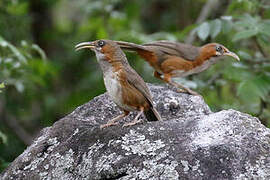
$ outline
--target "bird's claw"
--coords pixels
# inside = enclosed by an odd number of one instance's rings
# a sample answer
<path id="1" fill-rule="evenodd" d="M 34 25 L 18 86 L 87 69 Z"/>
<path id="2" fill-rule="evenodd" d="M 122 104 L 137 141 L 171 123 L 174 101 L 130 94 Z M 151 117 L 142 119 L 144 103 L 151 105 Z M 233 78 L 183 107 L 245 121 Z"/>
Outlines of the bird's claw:
<path id="1" fill-rule="evenodd" d="M 141 120 L 137 120 L 127 123 L 124 124 L 123 127 L 127 127 L 135 125 L 141 122 L 143 120 L 139 119 Z"/>
<path id="2" fill-rule="evenodd" d="M 101 129 L 108 127 L 113 126 L 120 124 L 117 122 L 113 122 L 109 123 L 109 122 L 106 124 L 104 124 L 100 126 L 100 130 Z"/>
<path id="3" fill-rule="evenodd" d="M 179 89 L 178 87 L 177 92 L 180 93 L 187 93 L 191 95 L 198 96 L 202 96 L 200 94 L 196 92 L 191 90 L 192 89 Z"/>

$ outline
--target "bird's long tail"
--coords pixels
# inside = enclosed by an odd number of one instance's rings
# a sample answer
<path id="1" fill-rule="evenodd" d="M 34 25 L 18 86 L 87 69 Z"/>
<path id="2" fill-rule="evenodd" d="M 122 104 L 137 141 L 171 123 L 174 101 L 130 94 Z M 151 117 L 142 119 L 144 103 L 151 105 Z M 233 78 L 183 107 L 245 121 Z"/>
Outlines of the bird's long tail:
<path id="1" fill-rule="evenodd" d="M 147 50 L 143 45 L 139 45 L 134 43 L 122 41 L 113 41 L 116 42 L 122 49 L 127 50 L 134 51 L 143 50 Z"/>
<path id="2" fill-rule="evenodd" d="M 148 111 L 144 111 L 144 114 L 147 120 L 150 121 L 161 121 L 162 119 L 158 112 L 157 111 L 154 107 L 151 107 Z"/>

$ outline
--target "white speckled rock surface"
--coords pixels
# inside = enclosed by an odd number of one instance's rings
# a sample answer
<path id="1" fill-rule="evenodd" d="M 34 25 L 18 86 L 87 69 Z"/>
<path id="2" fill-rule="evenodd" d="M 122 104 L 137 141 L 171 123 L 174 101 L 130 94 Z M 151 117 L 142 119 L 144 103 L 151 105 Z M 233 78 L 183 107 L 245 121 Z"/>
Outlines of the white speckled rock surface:
<path id="1" fill-rule="evenodd" d="M 186 179 L 215 179 L 270 179 L 270 130 L 263 126 L 258 119 L 246 114 L 233 110 L 228 110 L 212 113 L 201 97 L 178 93 L 165 87 L 150 85 L 155 104 L 164 121 L 160 122 L 147 122 L 128 128 L 122 128 L 122 124 L 134 118 L 134 113 L 121 121 L 120 125 L 101 130 L 99 126 L 120 113 L 119 109 L 111 101 L 106 94 L 96 97 L 88 103 L 79 107 L 73 112 L 57 122 L 51 127 L 44 129 L 39 137 L 0 175 L 0 179 L 63 179 L 67 180 L 78 179 L 119 179 L 123 180 L 132 179 L 154 180 L 159 179 L 163 180 Z"/>

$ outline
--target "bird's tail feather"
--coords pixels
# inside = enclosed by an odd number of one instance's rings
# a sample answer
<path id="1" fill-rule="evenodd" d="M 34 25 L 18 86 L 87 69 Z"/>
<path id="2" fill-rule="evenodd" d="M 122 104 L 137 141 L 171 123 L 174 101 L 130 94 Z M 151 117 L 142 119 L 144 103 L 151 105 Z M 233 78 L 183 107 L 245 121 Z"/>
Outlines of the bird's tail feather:
<path id="1" fill-rule="evenodd" d="M 147 120 L 150 121 L 161 121 L 162 119 L 158 112 L 157 111 L 154 107 L 151 107 L 148 111 L 144 111 L 144 114 Z"/>
<path id="2" fill-rule="evenodd" d="M 134 51 L 141 50 L 146 50 L 144 46 L 129 42 L 121 41 L 113 41 L 116 42 L 122 49 Z"/>

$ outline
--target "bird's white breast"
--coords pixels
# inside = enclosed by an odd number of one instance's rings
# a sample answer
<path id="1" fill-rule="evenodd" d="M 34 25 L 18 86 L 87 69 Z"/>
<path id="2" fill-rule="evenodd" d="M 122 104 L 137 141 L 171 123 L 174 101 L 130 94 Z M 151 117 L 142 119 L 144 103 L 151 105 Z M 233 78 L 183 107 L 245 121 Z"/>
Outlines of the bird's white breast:
<path id="1" fill-rule="evenodd" d="M 118 79 L 117 74 L 118 73 L 113 73 L 110 69 L 109 72 L 108 70 L 104 76 L 104 83 L 106 88 L 109 95 L 113 100 L 116 104 L 117 104 L 121 103 L 120 99 L 122 99 L 121 94 L 121 85 L 117 79 Z"/>
<path id="2" fill-rule="evenodd" d="M 126 105 L 123 102 L 121 86 L 120 82 L 118 80 L 118 72 L 112 72 L 112 71 L 110 68 L 104 75 L 104 83 L 106 88 L 109 95 L 116 104 L 123 109 L 127 110 L 128 111 L 134 111 L 134 109 L 133 108 Z"/>

